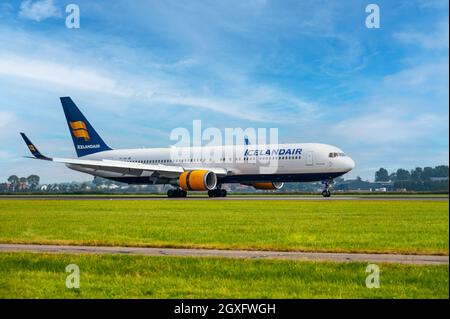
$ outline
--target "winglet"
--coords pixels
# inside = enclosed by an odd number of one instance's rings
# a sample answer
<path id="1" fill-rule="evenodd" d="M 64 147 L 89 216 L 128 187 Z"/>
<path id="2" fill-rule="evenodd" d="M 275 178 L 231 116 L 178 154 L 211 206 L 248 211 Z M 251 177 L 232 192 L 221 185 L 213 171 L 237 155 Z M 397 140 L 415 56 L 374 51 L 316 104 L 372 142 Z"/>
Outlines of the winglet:
<path id="1" fill-rule="evenodd" d="M 21 135 L 28 147 L 33 156 L 38 159 L 45 160 L 52 160 L 52 158 L 47 157 L 41 154 L 34 144 L 31 142 L 25 134 L 21 132 Z"/>

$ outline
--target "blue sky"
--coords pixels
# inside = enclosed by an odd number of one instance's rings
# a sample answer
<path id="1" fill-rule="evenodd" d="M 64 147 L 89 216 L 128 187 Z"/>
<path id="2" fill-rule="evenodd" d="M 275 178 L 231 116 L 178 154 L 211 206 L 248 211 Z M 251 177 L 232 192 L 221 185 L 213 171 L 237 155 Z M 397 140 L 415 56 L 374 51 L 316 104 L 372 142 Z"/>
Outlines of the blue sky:
<path id="1" fill-rule="evenodd" d="M 380 166 L 391 169 L 448 164 L 449 106 L 448 102 L 449 34 L 448 1 L 378 1 L 381 13 L 381 29 L 367 29 L 365 25 L 367 1 L 212 0 L 208 1 L 78 1 L 46 0 L 8 1 L 0 0 L 0 168 L 0 181 L 13 173 L 23 177 L 35 172 L 46 182 L 90 180 L 90 176 L 70 171 L 64 167 L 21 158 L 28 153 L 18 133 L 24 130 L 43 152 L 52 156 L 71 157 L 75 154 L 58 97 L 70 95 L 112 148 L 165 146 L 171 144 L 169 133 L 176 127 L 192 128 L 192 120 L 201 119 L 204 127 L 254 127 L 279 128 L 279 142 L 322 142 L 339 146 L 356 160 L 357 166 L 346 178 L 360 176 L 369 180 Z M 65 6 L 70 3 L 78 3 L 81 13 L 81 29 L 65 28 Z"/>

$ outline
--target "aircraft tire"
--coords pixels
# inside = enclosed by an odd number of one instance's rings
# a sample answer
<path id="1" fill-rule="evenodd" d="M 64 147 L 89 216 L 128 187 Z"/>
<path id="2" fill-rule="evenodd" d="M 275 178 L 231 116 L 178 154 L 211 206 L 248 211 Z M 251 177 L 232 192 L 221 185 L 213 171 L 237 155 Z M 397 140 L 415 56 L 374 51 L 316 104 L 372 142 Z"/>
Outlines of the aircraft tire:
<path id="1" fill-rule="evenodd" d="M 322 192 L 322 196 L 325 197 L 331 197 L 331 192 L 328 190 L 323 190 Z"/>

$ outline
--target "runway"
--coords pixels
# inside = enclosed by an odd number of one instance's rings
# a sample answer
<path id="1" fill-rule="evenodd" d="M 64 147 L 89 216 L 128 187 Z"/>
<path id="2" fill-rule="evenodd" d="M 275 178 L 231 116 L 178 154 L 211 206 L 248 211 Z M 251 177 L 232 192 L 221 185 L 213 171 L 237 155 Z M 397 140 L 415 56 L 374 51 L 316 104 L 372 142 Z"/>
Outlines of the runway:
<path id="1" fill-rule="evenodd" d="M 417 196 L 338 196 L 326 198 L 319 196 L 293 196 L 287 195 L 259 196 L 244 196 L 234 195 L 223 198 L 212 198 L 197 196 L 189 196 L 186 198 L 169 198 L 166 196 L 129 196 L 125 195 L 115 196 L 102 196 L 98 195 L 90 196 L 71 196 L 45 195 L 41 196 L 13 195 L 0 195 L 0 200 L 140 200 L 138 201 L 147 200 L 167 200 L 171 201 L 202 200 L 224 201 L 232 200 L 263 200 L 268 201 L 285 200 L 308 201 L 390 201 L 449 201 L 449 197 Z"/>
<path id="2" fill-rule="evenodd" d="M 171 248 L 149 248 L 127 247 L 87 246 L 39 245 L 13 244 L 0 244 L 0 252 L 24 252 L 47 253 L 86 254 L 120 254 L 135 255 L 158 256 L 191 257 L 212 257 L 246 259 L 258 259 L 269 260 L 273 259 L 284 260 L 309 261 L 350 262 L 385 263 L 393 263 L 423 265 L 449 265 L 449 256 L 423 255 L 372 254 L 362 253 L 330 253 L 308 252 L 255 251 L 235 250 L 199 249 Z"/>

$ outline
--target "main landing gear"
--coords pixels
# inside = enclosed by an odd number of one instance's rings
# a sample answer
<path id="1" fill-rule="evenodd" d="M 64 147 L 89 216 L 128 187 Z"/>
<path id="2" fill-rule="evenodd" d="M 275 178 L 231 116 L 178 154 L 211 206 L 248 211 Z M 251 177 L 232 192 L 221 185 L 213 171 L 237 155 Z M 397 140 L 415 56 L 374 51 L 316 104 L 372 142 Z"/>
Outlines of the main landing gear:
<path id="1" fill-rule="evenodd" d="M 331 196 L 331 192 L 330 189 L 333 181 L 331 180 L 327 180 L 323 182 L 325 188 L 324 189 L 322 192 L 322 196 L 325 197 L 329 197 Z"/>
<path id="2" fill-rule="evenodd" d="M 167 196 L 170 198 L 183 198 L 187 197 L 187 192 L 184 190 L 180 188 L 176 188 L 172 189 L 167 190 Z M 218 188 L 211 190 L 208 191 L 208 196 L 211 197 L 226 197 L 228 192 L 224 189 Z"/>
<path id="3" fill-rule="evenodd" d="M 182 198 L 187 196 L 187 192 L 180 188 L 175 188 L 177 189 L 169 189 L 167 193 L 167 196 L 170 198 Z"/>
<path id="4" fill-rule="evenodd" d="M 227 195 L 227 191 L 225 189 L 215 188 L 217 189 L 209 190 L 208 192 L 208 196 L 211 197 L 226 197 Z"/>

